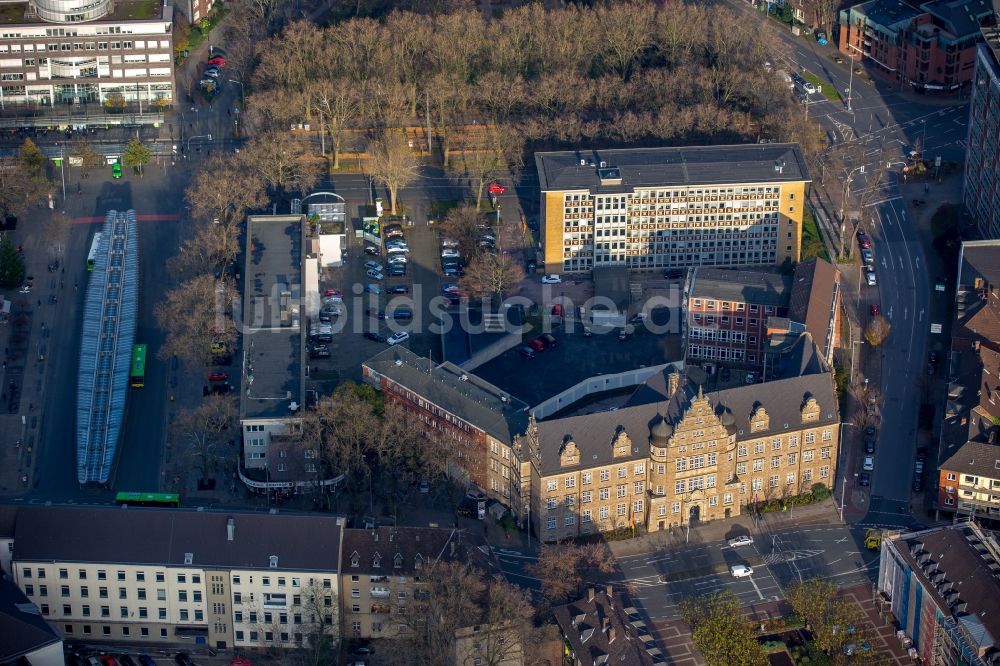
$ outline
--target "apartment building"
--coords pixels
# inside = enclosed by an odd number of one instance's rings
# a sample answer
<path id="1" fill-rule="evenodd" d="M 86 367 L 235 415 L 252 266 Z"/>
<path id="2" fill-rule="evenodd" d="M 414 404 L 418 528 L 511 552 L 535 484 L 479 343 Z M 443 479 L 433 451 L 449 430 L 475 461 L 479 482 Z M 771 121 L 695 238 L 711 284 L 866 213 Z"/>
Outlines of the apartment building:
<path id="1" fill-rule="evenodd" d="M 342 520 L 334 517 L 206 512 L 159 509 L 76 507 L 20 507 L 16 520 L 12 569 L 17 583 L 42 616 L 68 639 L 119 645 L 187 647 L 193 645 L 242 650 L 301 647 L 319 633 L 339 641 L 339 560 Z"/>
<path id="2" fill-rule="evenodd" d="M 585 273 L 602 266 L 623 266 L 633 270 L 658 270 L 699 266 L 782 265 L 786 260 L 797 262 L 800 255 L 801 226 L 808 176 L 805 160 L 797 144 L 748 145 L 547 152 L 534 154 L 541 192 L 541 239 L 546 273 Z"/>
<path id="3" fill-rule="evenodd" d="M 528 417 L 528 405 L 493 385 L 449 362 L 436 365 L 431 359 L 420 357 L 399 345 L 388 348 L 362 364 L 363 379 L 416 417 L 427 428 L 452 439 L 455 444 L 454 468 L 449 473 L 480 488 L 491 498 L 507 506 L 521 506 L 520 463 L 512 448 L 515 436 L 524 432 Z"/>
<path id="4" fill-rule="evenodd" d="M 62 635 L 41 616 L 40 609 L 27 598 L 6 572 L 0 572 L 0 654 L 0 664 L 40 666 L 65 666 Z"/>
<path id="5" fill-rule="evenodd" d="M 705 394 L 678 372 L 659 373 L 638 388 L 626 404 L 616 410 L 529 423 L 525 435 L 517 439 L 514 448 L 530 470 L 521 472 L 531 483 L 530 519 L 539 538 L 547 542 L 636 526 L 655 532 L 692 523 L 740 515 L 748 505 L 810 492 L 815 484 L 831 486 L 835 476 L 840 424 L 832 377 L 827 370 L 811 374 Z"/>
<path id="6" fill-rule="evenodd" d="M 1000 509 L 1000 489 L 994 497 L 988 469 L 983 466 L 992 466 L 995 461 L 991 452 L 1000 431 L 996 424 L 1000 421 L 1000 267 L 1000 240 L 964 242 L 961 247 L 955 299 L 955 317 L 950 348 L 940 364 L 948 379 L 948 391 L 945 401 L 939 443 L 940 457 L 937 508 L 962 514 L 981 511 L 993 515 Z"/>
<path id="7" fill-rule="evenodd" d="M 590 666 L 594 664 L 628 664 L 636 666 L 652 666 L 659 663 L 665 663 L 665 658 L 640 618 L 636 609 L 628 605 L 623 595 L 608 585 L 602 588 L 589 588 L 587 596 L 567 604 L 553 608 L 552 612 L 566 645 L 565 662 L 577 666 Z"/>
<path id="8" fill-rule="evenodd" d="M 687 300 L 687 362 L 716 361 L 726 365 L 762 366 L 768 334 L 768 318 L 773 317 L 786 317 L 793 279 L 776 268 L 753 270 L 743 270 L 700 267 L 691 272 Z"/>
<path id="9" fill-rule="evenodd" d="M 992 26 L 983 29 L 985 43 L 979 44 L 976 51 L 976 63 L 970 98 L 970 109 L 964 177 L 963 202 L 975 223 L 980 237 L 986 239 L 1000 239 L 1000 27 Z"/>
<path id="10" fill-rule="evenodd" d="M 130 107 L 129 122 L 143 122 L 139 114 L 158 111 L 171 106 L 174 101 L 173 45 L 172 38 L 173 6 L 168 3 L 149 3 L 138 0 L 59 1 L 53 0 L 31 0 L 27 2 L 5 4 L 0 23 L 0 106 L 5 110 L 22 106 L 28 110 L 93 108 L 86 117 L 100 117 L 102 108 L 112 113 L 105 114 L 105 123 L 120 124 L 122 116 L 114 114 Z M 22 122 L 29 125 L 34 121 L 27 116 Z"/>
<path id="11" fill-rule="evenodd" d="M 996 24 L 995 10 L 990 0 L 934 0 L 922 3 L 902 0 L 871 0 L 840 10 L 839 15 L 839 50 L 845 55 L 868 66 L 868 70 L 903 89 L 938 95 L 957 94 L 972 81 L 976 58 L 977 43 L 982 41 L 981 26 Z"/>
<path id="12" fill-rule="evenodd" d="M 917 661 L 938 666 L 985 666 L 996 663 L 1000 657 L 996 637 L 1000 635 L 1000 549 L 993 534 L 981 529 L 973 522 L 962 522 L 957 524 L 882 538 L 875 602 L 900 629 L 902 644 L 913 649 Z"/>
<path id="13" fill-rule="evenodd" d="M 342 600 L 344 634 L 356 638 L 396 638 L 406 636 L 413 628 L 414 623 L 422 623 L 428 620 L 427 602 L 429 595 L 428 577 L 438 562 L 480 560 L 473 552 L 482 540 L 456 528 L 418 527 L 380 527 L 372 529 L 345 529 L 343 546 L 343 567 L 340 578 L 340 595 Z"/>

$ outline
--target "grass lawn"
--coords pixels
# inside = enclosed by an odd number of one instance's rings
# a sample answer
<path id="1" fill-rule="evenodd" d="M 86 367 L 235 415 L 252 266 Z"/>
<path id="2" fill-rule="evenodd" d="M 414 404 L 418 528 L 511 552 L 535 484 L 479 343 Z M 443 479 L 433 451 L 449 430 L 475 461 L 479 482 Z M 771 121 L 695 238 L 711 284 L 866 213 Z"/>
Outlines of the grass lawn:
<path id="1" fill-rule="evenodd" d="M 149 19 L 161 16 L 161 3 L 157 0 L 135 0 L 131 2 L 123 3 L 123 8 L 128 19 Z"/>
<path id="2" fill-rule="evenodd" d="M 828 99 L 832 101 L 842 101 L 840 93 L 833 84 L 821 80 L 814 74 L 808 71 L 800 71 L 801 76 L 818 88 L 816 89 L 821 89 L 822 94 Z"/>
<path id="3" fill-rule="evenodd" d="M 801 248 L 802 250 L 801 261 L 806 261 L 815 257 L 821 258 L 827 261 L 831 261 L 826 247 L 819 234 L 816 222 L 814 218 L 811 210 L 807 208 L 803 213 L 802 234 Z"/>

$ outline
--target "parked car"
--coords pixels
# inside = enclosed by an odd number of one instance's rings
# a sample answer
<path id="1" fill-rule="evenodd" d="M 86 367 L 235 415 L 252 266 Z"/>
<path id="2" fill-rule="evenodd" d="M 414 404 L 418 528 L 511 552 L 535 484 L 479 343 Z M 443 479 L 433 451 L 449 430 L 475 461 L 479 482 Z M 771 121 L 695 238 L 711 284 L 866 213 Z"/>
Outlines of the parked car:
<path id="1" fill-rule="evenodd" d="M 872 436 L 865 436 L 865 454 L 873 454 L 875 450 L 875 438 Z"/>
<path id="2" fill-rule="evenodd" d="M 145 654 L 140 654 L 138 658 L 139 662 L 141 666 L 156 666 L 156 662 L 149 656 Z"/>
<path id="3" fill-rule="evenodd" d="M 367 331 L 363 334 L 365 338 L 373 341 L 381 343 L 386 343 L 386 337 L 377 332 L 373 331 Z"/>
<path id="4" fill-rule="evenodd" d="M 406 254 L 400 253 L 393 253 L 387 258 L 387 262 L 390 266 L 394 264 L 406 264 L 408 260 Z"/>
<path id="5" fill-rule="evenodd" d="M 526 343 L 530 348 L 536 352 L 543 352 L 546 348 L 544 342 L 537 338 L 535 338 L 530 340 Z"/>
<path id="6" fill-rule="evenodd" d="M 203 76 L 213 80 L 219 78 L 221 75 L 221 71 L 217 69 L 212 70 L 207 70 L 203 72 Z"/>
<path id="7" fill-rule="evenodd" d="M 408 285 L 397 285 L 395 286 L 389 287 L 386 291 L 387 294 L 408 294 L 410 290 Z"/>
<path id="8" fill-rule="evenodd" d="M 549 333 L 545 333 L 540 336 L 539 337 L 545 345 L 548 350 L 557 346 L 557 341 L 555 337 Z"/>
<path id="9" fill-rule="evenodd" d="M 872 455 L 866 455 L 863 460 L 863 471 L 873 471 L 874 467 L 874 459 Z"/>
<path id="10" fill-rule="evenodd" d="M 180 666 L 195 666 L 191 658 L 185 653 L 182 652 L 175 655 L 175 662 Z"/>
<path id="11" fill-rule="evenodd" d="M 753 538 L 748 535 L 742 535 L 729 540 L 728 545 L 734 548 L 745 546 L 753 545 Z"/>
<path id="12" fill-rule="evenodd" d="M 871 476 L 869 472 L 861 471 L 858 476 L 858 485 L 861 487 L 869 487 L 871 482 Z"/>
<path id="13" fill-rule="evenodd" d="M 365 315 L 374 318 L 381 320 L 386 320 L 386 315 L 384 311 L 379 309 L 371 308 L 366 308 Z"/>
<path id="14" fill-rule="evenodd" d="M 400 331 L 390 336 L 386 341 L 389 346 L 399 344 L 409 339 L 410 335 L 407 331 Z"/>
<path id="15" fill-rule="evenodd" d="M 914 492 L 922 492 L 922 474 L 919 472 L 914 472 L 912 487 Z"/>
<path id="16" fill-rule="evenodd" d="M 375 270 L 379 272 L 383 272 L 384 268 L 380 263 L 373 260 L 367 260 L 364 265 L 367 270 Z"/>
<path id="17" fill-rule="evenodd" d="M 418 487 L 420 493 L 424 494 L 428 494 L 430 489 L 429 484 L 427 480 L 421 480 Z M 354 651 L 356 655 L 357 654 L 371 654 L 370 648 L 359 648 Z"/>
<path id="18" fill-rule="evenodd" d="M 869 267 L 866 271 L 865 276 L 866 278 L 866 282 L 869 287 L 873 287 L 877 285 L 877 281 L 875 272 Z"/>
<path id="19" fill-rule="evenodd" d="M 213 382 L 228 381 L 229 377 L 228 373 L 224 371 L 216 371 L 208 374 L 208 381 Z"/>
<path id="20" fill-rule="evenodd" d="M 382 290 L 380 286 L 370 283 L 365 285 L 365 292 L 372 294 L 377 295 L 381 294 Z"/>
<path id="21" fill-rule="evenodd" d="M 862 248 L 861 253 L 862 259 L 864 264 L 868 266 L 874 266 L 874 256 L 872 250 L 869 248 Z"/>
<path id="22" fill-rule="evenodd" d="M 387 239 L 392 238 L 404 238 L 404 233 L 402 227 L 398 224 L 390 224 L 383 228 L 384 235 Z"/>
<path id="23" fill-rule="evenodd" d="M 460 254 L 458 250 L 453 248 L 444 248 L 441 252 L 441 258 L 459 258 Z"/>
<path id="24" fill-rule="evenodd" d="M 334 298 L 336 297 L 342 299 L 343 295 L 343 291 L 336 289 L 325 289 L 323 296 L 325 298 Z"/>
<path id="25" fill-rule="evenodd" d="M 870 312 L 872 316 L 878 316 L 880 313 L 880 307 L 878 303 L 872 303 L 870 307 Z"/>
<path id="26" fill-rule="evenodd" d="M 753 568 L 747 565 L 737 564 L 730 567 L 731 575 L 738 578 L 752 576 L 753 572 Z"/>
<path id="27" fill-rule="evenodd" d="M 413 319 L 413 311 L 409 308 L 397 308 L 392 311 L 391 316 L 393 320 L 400 321 L 405 321 Z"/>
<path id="28" fill-rule="evenodd" d="M 207 64 L 210 65 L 220 67 L 225 67 L 226 61 L 222 56 L 214 56 L 207 61 Z"/>
<path id="29" fill-rule="evenodd" d="M 458 241 L 447 237 L 442 237 L 441 242 L 441 246 L 444 248 L 457 248 L 459 245 Z"/>
<path id="30" fill-rule="evenodd" d="M 406 275 L 406 264 L 401 264 L 397 263 L 390 265 L 387 275 L 391 277 L 401 277 Z"/>
<path id="31" fill-rule="evenodd" d="M 315 344 L 310 346 L 310 358 L 327 358 L 331 356 L 331 353 L 327 344 Z"/>
<path id="32" fill-rule="evenodd" d="M 534 349 L 530 346 L 526 344 L 522 344 L 517 347 L 516 350 L 520 355 L 526 359 L 532 359 L 535 357 L 535 353 Z"/>
<path id="33" fill-rule="evenodd" d="M 556 274 L 550 274 L 543 276 L 542 280 L 541 280 L 543 284 L 560 284 L 562 281 L 560 276 Z"/>
<path id="34" fill-rule="evenodd" d="M 376 280 L 380 280 L 384 279 L 383 272 L 372 269 L 366 270 L 366 276 L 372 279 Z"/>
<path id="35" fill-rule="evenodd" d="M 381 251 L 379 247 L 372 245 L 365 245 L 363 252 L 370 256 L 377 257 L 381 255 Z"/>

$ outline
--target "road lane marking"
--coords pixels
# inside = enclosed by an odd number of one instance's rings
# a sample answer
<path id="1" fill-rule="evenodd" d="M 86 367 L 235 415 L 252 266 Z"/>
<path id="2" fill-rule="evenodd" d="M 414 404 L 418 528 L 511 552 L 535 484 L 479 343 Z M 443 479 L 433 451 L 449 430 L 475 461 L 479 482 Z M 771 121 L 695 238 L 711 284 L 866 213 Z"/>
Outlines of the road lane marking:
<path id="1" fill-rule="evenodd" d="M 754 588 L 754 589 L 758 595 L 760 600 L 764 600 L 764 596 L 757 585 L 752 576 L 750 576 L 749 579 Z"/>

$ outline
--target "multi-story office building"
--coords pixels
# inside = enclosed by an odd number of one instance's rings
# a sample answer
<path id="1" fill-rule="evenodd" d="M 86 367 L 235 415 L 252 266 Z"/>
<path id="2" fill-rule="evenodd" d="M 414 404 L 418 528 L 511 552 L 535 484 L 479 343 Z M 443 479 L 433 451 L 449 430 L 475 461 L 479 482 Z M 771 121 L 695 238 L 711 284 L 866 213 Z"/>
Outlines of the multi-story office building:
<path id="1" fill-rule="evenodd" d="M 541 237 L 546 272 L 587 272 L 599 266 L 623 266 L 636 271 L 701 266 L 778 265 L 799 260 L 802 216 L 809 177 L 803 155 L 796 144 L 751 145 L 547 152 L 534 155 L 541 188 Z"/>
<path id="2" fill-rule="evenodd" d="M 987 666 L 1000 660 L 996 637 L 1000 635 L 1000 583 L 996 574 L 1000 569 L 1000 549 L 993 534 L 981 529 L 974 522 L 964 522 L 953 525 L 882 538 L 875 602 L 890 613 L 902 633 L 901 639 L 904 645 L 913 646 L 918 662 L 937 666 Z"/>
<path id="3" fill-rule="evenodd" d="M 342 520 L 335 517 L 179 511 L 169 509 L 21 507 L 16 518 L 12 569 L 16 581 L 40 613 L 69 639 L 119 644 L 180 646 L 205 645 L 214 648 L 296 648 L 320 633 L 339 641 L 338 575 Z"/>
<path id="4" fill-rule="evenodd" d="M 511 448 L 515 436 L 525 431 L 529 406 L 493 385 L 449 362 L 436 365 L 429 359 L 420 357 L 401 346 L 394 346 L 365 361 L 362 366 L 364 379 L 411 413 L 428 428 L 445 435 L 455 442 L 454 477 L 463 478 L 486 492 L 488 496 L 508 506 L 521 506 L 518 461 Z"/>
<path id="5" fill-rule="evenodd" d="M 786 317 L 788 313 L 789 294 L 793 283 L 791 275 L 784 274 L 776 268 L 756 270 L 742 270 L 701 267 L 694 270 L 690 278 L 687 301 L 687 358 L 689 362 L 716 361 L 726 365 L 735 364 L 753 366 L 763 363 L 764 349 L 768 334 L 768 318 L 773 317 Z"/>
<path id="6" fill-rule="evenodd" d="M 1000 28 L 994 26 L 983 29 L 985 43 L 978 46 L 976 53 L 976 68 L 971 90 L 970 111 L 963 193 L 965 206 L 975 223 L 980 236 L 987 239 L 1000 239 Z"/>
<path id="7" fill-rule="evenodd" d="M 995 10 L 990 0 L 934 0 L 922 3 L 899 0 L 870 0 L 839 11 L 839 49 L 843 54 L 869 66 L 870 71 L 904 89 L 933 94 L 956 94 L 972 80 L 976 56 L 976 43 L 982 40 L 981 26 L 996 24 Z"/>
<path id="8" fill-rule="evenodd" d="M 0 105 L 5 110 L 19 106 L 41 109 L 76 111 L 91 105 L 82 122 L 96 122 L 104 108 L 104 122 L 118 124 L 123 116 L 114 114 L 128 109 L 129 122 L 142 122 L 142 116 L 171 106 L 174 101 L 173 49 L 172 34 L 173 6 L 169 3 L 150 3 L 133 0 L 91 2 L 84 0 L 32 0 L 28 2 L 5 4 L 0 23 Z M 52 123 L 43 116 L 38 122 Z M 24 124 L 31 124 L 31 118 L 24 118 Z"/>
<path id="9" fill-rule="evenodd" d="M 687 361 L 765 371 L 764 377 L 769 376 L 776 364 L 771 357 L 776 353 L 774 335 L 808 332 L 817 345 L 819 355 L 828 364 L 832 364 L 833 349 L 838 345 L 836 333 L 840 306 L 840 273 L 828 261 L 813 259 L 796 265 L 793 276 L 774 268 L 747 270 L 701 267 L 691 271 L 686 301 L 687 337 Z"/>

